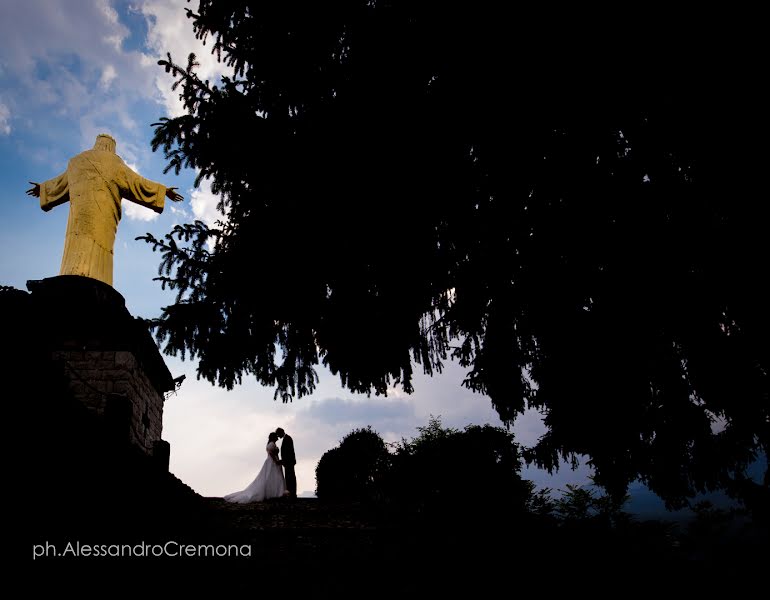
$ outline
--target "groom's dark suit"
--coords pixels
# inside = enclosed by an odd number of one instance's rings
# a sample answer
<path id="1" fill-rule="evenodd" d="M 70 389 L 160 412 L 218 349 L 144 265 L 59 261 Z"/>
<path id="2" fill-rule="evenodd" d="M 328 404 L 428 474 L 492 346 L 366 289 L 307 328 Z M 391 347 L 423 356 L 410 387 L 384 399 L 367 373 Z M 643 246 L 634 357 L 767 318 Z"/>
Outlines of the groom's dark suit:
<path id="1" fill-rule="evenodd" d="M 284 467 L 285 473 L 286 486 L 291 498 L 296 498 L 297 494 L 297 485 L 295 471 L 296 460 L 293 442 L 293 439 L 288 434 L 284 434 L 281 446 L 280 453 L 281 460 Z"/>

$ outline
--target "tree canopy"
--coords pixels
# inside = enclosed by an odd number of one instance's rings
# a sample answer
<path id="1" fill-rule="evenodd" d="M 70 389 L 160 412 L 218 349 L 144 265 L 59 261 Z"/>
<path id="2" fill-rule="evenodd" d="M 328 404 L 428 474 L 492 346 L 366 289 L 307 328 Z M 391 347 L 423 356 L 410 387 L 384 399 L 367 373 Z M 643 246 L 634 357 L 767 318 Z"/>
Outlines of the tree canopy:
<path id="1" fill-rule="evenodd" d="M 229 389 L 250 373 L 286 401 L 312 392 L 322 362 L 353 392 L 384 394 L 392 384 L 410 392 L 415 365 L 432 375 L 451 357 L 468 370 L 464 385 L 488 396 L 505 424 L 530 407 L 543 411 L 548 431 L 526 457 L 547 469 L 581 453 L 589 457 L 599 483 L 621 494 L 628 482 L 639 478 L 673 504 L 696 491 L 740 483 L 743 468 L 768 447 L 768 389 L 767 194 L 761 178 L 765 143 L 758 118 L 768 101 L 761 80 L 759 39 L 750 16 L 700 15 L 548 13 L 475 2 L 347 1 L 328 3 L 231 2 L 203 0 L 188 15 L 196 32 L 234 72 L 218 84 L 198 79 L 194 55 L 184 64 L 160 62 L 173 76 L 187 113 L 156 124 L 153 149 L 163 148 L 171 169 L 193 168 L 210 181 L 228 218 L 215 229 L 198 222 L 175 228 L 165 239 L 144 238 L 162 252 L 161 279 L 179 294 L 154 325 L 168 352 L 198 357 L 200 376 Z"/>

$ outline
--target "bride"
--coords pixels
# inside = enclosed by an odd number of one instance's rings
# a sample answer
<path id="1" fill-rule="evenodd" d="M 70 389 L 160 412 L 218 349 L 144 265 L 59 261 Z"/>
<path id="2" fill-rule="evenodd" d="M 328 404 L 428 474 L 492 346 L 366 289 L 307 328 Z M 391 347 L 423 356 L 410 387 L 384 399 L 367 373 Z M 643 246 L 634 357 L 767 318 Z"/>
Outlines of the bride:
<path id="1" fill-rule="evenodd" d="M 287 494 L 284 475 L 278 456 L 278 448 L 276 444 L 278 438 L 275 433 L 270 432 L 266 449 L 268 456 L 254 481 L 244 490 L 223 496 L 225 501 L 237 503 L 259 502 L 266 499 L 282 497 Z"/>

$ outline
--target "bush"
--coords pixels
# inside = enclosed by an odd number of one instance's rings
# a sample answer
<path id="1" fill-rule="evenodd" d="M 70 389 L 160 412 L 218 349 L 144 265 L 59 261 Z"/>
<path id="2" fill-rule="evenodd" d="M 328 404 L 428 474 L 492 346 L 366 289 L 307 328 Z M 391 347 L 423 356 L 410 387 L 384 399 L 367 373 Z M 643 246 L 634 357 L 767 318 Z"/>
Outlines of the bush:
<path id="1" fill-rule="evenodd" d="M 383 480 L 390 467 L 391 456 L 384 441 L 378 433 L 369 426 L 352 431 L 344 437 L 339 446 L 327 451 L 321 458 L 316 468 L 316 493 L 319 498 L 327 500 L 373 500 L 381 497 Z"/>
<path id="2" fill-rule="evenodd" d="M 451 513 L 454 525 L 482 526 L 482 521 L 512 518 L 525 513 L 532 493 L 532 485 L 519 477 L 520 465 L 518 447 L 509 431 L 497 427 L 470 425 L 463 430 L 442 427 L 440 419 L 432 417 L 427 426 L 418 428 L 419 434 L 416 438 L 395 444 L 393 453 L 379 435 L 369 427 L 352 431 L 336 447 L 324 453 L 316 468 L 317 496 L 325 500 L 348 500 L 379 501 L 392 506 L 401 516 L 438 524 Z M 468 512 L 467 507 L 483 500 L 484 510 Z"/>
<path id="3" fill-rule="evenodd" d="M 452 511 L 455 522 L 468 502 L 484 501 L 485 511 L 477 511 L 473 518 L 477 520 L 495 514 L 519 514 L 524 510 L 532 488 L 519 477 L 520 463 L 517 447 L 510 432 L 498 427 L 470 425 L 463 430 L 442 427 L 439 419 L 432 417 L 426 427 L 417 428 L 421 435 L 411 441 L 403 440 L 397 447 L 388 483 L 388 495 L 403 504 L 410 505 L 422 514 L 435 514 L 439 516 L 447 511 Z"/>

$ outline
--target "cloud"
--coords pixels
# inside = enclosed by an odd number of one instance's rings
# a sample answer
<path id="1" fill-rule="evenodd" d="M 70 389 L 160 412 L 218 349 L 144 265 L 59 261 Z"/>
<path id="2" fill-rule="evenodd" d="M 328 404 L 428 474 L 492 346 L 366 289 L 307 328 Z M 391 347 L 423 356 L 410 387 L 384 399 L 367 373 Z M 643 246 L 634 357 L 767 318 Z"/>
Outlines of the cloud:
<path id="1" fill-rule="evenodd" d="M 159 214 L 152 210 L 128 200 L 123 200 L 122 205 L 123 215 L 127 218 L 132 220 L 148 222 L 149 221 L 153 221 L 158 218 Z M 137 167 L 133 164 L 127 163 L 127 166 L 135 172 L 139 172 Z"/>
<path id="2" fill-rule="evenodd" d="M 201 220 L 210 227 L 215 227 L 216 220 L 224 220 L 224 215 L 216 208 L 220 198 L 211 192 L 210 180 L 204 178 L 199 188 L 192 191 L 190 203 L 195 219 Z"/>
<path id="3" fill-rule="evenodd" d="M 211 192 L 210 180 L 204 179 L 198 189 L 194 189 L 191 193 L 190 205 L 195 219 L 202 221 L 211 228 L 219 228 L 217 221 L 225 222 L 228 218 L 220 212 L 217 207 L 219 201 L 219 197 Z M 215 241 L 213 238 L 209 238 L 206 243 L 209 252 L 214 251 Z"/>
<path id="4" fill-rule="evenodd" d="M 10 120 L 10 109 L 4 104 L 0 102 L 0 134 L 9 135 L 11 131 Z"/>
<path id="5" fill-rule="evenodd" d="M 102 38 L 104 42 L 112 46 L 117 51 L 121 50 L 123 42 L 128 35 L 128 30 L 120 25 L 118 13 L 108 2 L 108 0 L 98 0 L 95 5 L 104 17 L 105 21 L 112 26 L 108 33 Z"/>
<path id="6" fill-rule="evenodd" d="M 104 0 L 98 2 L 58 3 L 53 4 L 44 0 L 26 0 L 22 2 L 6 3 L 3 8 L 4 17 L 0 23 L 0 29 L 4 42 L 4 68 L 11 72 L 28 72 L 31 78 L 39 77 L 43 74 L 34 70 L 36 63 L 64 55 L 80 58 L 84 64 L 99 64 L 105 56 L 115 54 L 115 49 L 104 42 L 104 37 L 124 38 L 129 31 L 118 20 L 115 13 Z"/>
<path id="7" fill-rule="evenodd" d="M 376 424 L 382 428 L 392 430 L 394 426 L 399 428 L 406 422 L 413 423 L 415 415 L 415 408 L 413 402 L 400 399 L 390 400 L 383 398 L 372 398 L 356 400 L 334 397 L 312 402 L 300 412 L 298 416 L 324 424 L 331 424 L 355 428 Z"/>
<path id="8" fill-rule="evenodd" d="M 32 146 L 58 148 L 60 157 L 51 168 L 59 170 L 61 160 L 92 145 L 95 133 L 110 131 L 124 147 L 130 143 L 142 149 L 129 159 L 144 164 L 149 154 L 147 134 L 137 123 L 149 123 L 161 113 L 161 100 L 154 83 L 154 77 L 161 69 L 156 65 L 144 65 L 139 50 L 124 50 L 124 42 L 132 32 L 121 22 L 120 15 L 107 0 L 97 0 L 89 2 L 51 3 L 44 0 L 26 0 L 3 4 L 3 17 L 0 21 L 0 36 L 3 40 L 2 68 L 3 74 L 2 87 L 14 111 L 15 133 L 30 140 L 28 155 L 35 152 Z M 180 18 L 184 20 L 184 13 L 180 8 Z"/>
<path id="9" fill-rule="evenodd" d="M 114 67 L 110 64 L 108 64 L 103 69 L 100 81 L 100 87 L 105 91 L 109 89 L 112 83 L 115 79 L 117 77 L 117 73 Z"/>
<path id="10" fill-rule="evenodd" d="M 9 3 L 0 27 L 4 42 L 4 69 L 26 86 L 33 86 L 35 82 L 49 81 L 53 96 L 44 96 L 43 101 L 70 99 L 70 103 L 62 103 L 62 108 L 68 112 L 80 110 L 94 101 L 94 93 L 68 98 L 68 83 L 74 80 L 83 83 L 100 77 L 109 64 L 126 82 L 128 91 L 140 91 L 146 70 L 141 67 L 137 54 L 122 52 L 121 45 L 130 32 L 119 20 L 117 14 L 105 0 L 94 3 L 85 2 L 61 4 L 52 4 L 43 0 L 27 0 L 23 2 Z M 29 100 L 37 99 L 33 94 Z"/>
<path id="11" fill-rule="evenodd" d="M 108 0 L 99 0 L 95 3 L 98 9 L 105 17 L 106 21 L 113 25 L 118 25 L 118 13 L 114 9 L 109 3 Z"/>
<path id="12" fill-rule="evenodd" d="M 187 209 L 182 206 L 169 205 L 168 208 L 171 214 L 177 217 L 186 221 L 190 221 L 193 217 Z"/>
<path id="13" fill-rule="evenodd" d="M 126 218 L 137 221 L 142 221 L 147 222 L 152 221 L 158 218 L 159 214 L 147 208 L 130 201 L 124 200 L 122 203 L 123 213 Z"/>
<path id="14" fill-rule="evenodd" d="M 51 172 L 62 171 L 68 157 L 92 146 L 96 134 L 107 131 L 119 141 L 118 153 L 126 160 L 138 165 L 142 174 L 160 181 L 159 162 L 150 152 L 149 126 L 161 116 L 180 114 L 182 109 L 175 92 L 170 91 L 174 80 L 156 62 L 170 51 L 176 60 L 184 63 L 188 53 L 195 52 L 201 64 L 199 72 L 204 79 L 216 80 L 226 69 L 194 35 L 191 20 L 186 18 L 184 3 L 174 0 L 138 0 L 130 5 L 105 0 L 71 3 L 51 3 L 44 0 L 27 0 L 4 4 L 0 27 L 3 49 L 0 61 L 2 103 L 0 107 L 0 137 L 11 133 L 11 113 L 14 133 L 26 140 L 19 152 L 28 159 L 45 154 L 42 149 L 55 148 L 46 161 Z M 215 210 L 216 201 L 207 187 L 194 194 L 196 217 L 210 224 L 220 217 Z M 155 218 L 152 214 L 136 207 L 128 207 L 127 218 L 145 221 Z M 146 28 L 142 26 L 141 17 L 145 18 Z"/>
<path id="15" fill-rule="evenodd" d="M 186 18 L 178 0 L 146 0 L 138 5 L 140 12 L 146 16 L 148 25 L 147 44 L 149 50 L 145 55 L 145 62 L 154 64 L 159 58 L 166 59 L 169 52 L 174 62 L 186 67 L 188 55 L 194 53 L 199 64 L 197 75 L 204 80 L 216 81 L 222 74 L 231 73 L 231 69 L 218 61 L 211 51 L 211 46 L 205 46 L 195 36 L 192 26 L 192 21 Z M 179 97 L 179 91 L 171 91 L 172 77 L 159 69 L 160 73 L 154 79 L 157 89 L 170 116 L 179 116 L 185 113 Z"/>
<path id="16" fill-rule="evenodd" d="M 186 18 L 185 5 L 177 0 L 139 0 L 131 4 L 99 0 L 87 2 L 51 3 L 43 0 L 4 3 L 0 23 L 0 37 L 3 41 L 3 52 L 0 58 L 3 92 L 11 97 L 3 101 L 8 113 L 12 107 L 17 134 L 32 134 L 39 146 L 57 146 L 65 156 L 91 146 L 95 133 L 109 130 L 124 148 L 133 143 L 137 151 L 123 157 L 142 166 L 152 163 L 147 128 L 161 116 L 182 114 L 177 92 L 170 91 L 174 80 L 156 63 L 170 51 L 176 60 L 184 63 L 188 53 L 195 52 L 201 62 L 200 75 L 213 81 L 226 69 L 193 34 L 192 21 Z M 8 135 L 10 125 L 7 117 L 0 116 L 0 135 Z M 136 15 L 145 16 L 147 29 L 137 25 Z"/>

